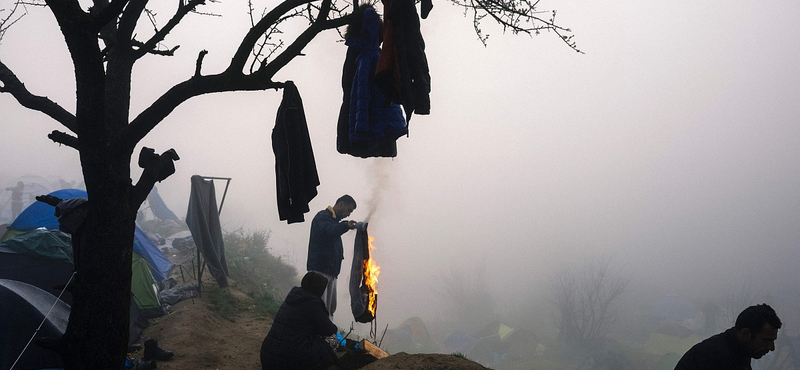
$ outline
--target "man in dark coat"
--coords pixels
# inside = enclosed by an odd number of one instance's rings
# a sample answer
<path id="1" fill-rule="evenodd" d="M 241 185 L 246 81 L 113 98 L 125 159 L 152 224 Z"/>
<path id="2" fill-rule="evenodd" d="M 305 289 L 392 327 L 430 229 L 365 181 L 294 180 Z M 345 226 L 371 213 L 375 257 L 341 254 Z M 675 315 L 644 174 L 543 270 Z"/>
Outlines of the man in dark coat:
<path id="1" fill-rule="evenodd" d="M 341 269 L 341 264 L 344 257 L 343 248 L 341 237 L 347 231 L 356 227 L 356 222 L 342 220 L 351 214 L 356 207 L 356 201 L 349 195 L 344 195 L 338 199 L 334 205 L 318 212 L 312 220 L 310 232 L 307 265 L 307 270 L 319 273 L 329 280 L 322 298 L 330 315 L 331 321 L 336 308 L 336 295 L 337 279 Z"/>
<path id="2" fill-rule="evenodd" d="M 325 289 L 327 281 L 324 276 L 310 271 L 303 277 L 300 287 L 294 287 L 290 292 L 276 314 L 271 329 L 262 343 L 260 357 L 263 370 L 290 370 L 325 369 L 336 362 L 336 356 L 332 348 L 323 338 L 337 333 L 337 328 L 329 319 L 324 303 L 320 297 Z"/>
<path id="3" fill-rule="evenodd" d="M 676 366 L 674 370 L 751 370 L 751 359 L 758 359 L 775 349 L 774 342 L 777 338 L 778 330 L 782 325 L 774 310 L 766 304 L 747 307 L 737 318 L 734 327 L 711 337 L 694 346 L 684 354 Z"/>

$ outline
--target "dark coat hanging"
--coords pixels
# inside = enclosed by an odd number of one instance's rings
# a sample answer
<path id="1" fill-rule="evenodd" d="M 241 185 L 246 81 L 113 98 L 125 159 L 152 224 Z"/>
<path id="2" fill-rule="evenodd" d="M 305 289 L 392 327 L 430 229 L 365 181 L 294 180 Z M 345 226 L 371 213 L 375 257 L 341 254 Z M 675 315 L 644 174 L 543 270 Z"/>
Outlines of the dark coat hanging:
<path id="1" fill-rule="evenodd" d="M 317 186 L 320 184 L 302 102 L 297 88 L 292 81 L 287 81 L 284 86 L 283 99 L 279 107 L 275 124 L 272 133 L 272 143 L 275 159 L 277 204 L 280 220 L 285 220 L 289 224 L 304 221 L 304 213 L 309 212 L 309 203 L 317 194 Z"/>
<path id="2" fill-rule="evenodd" d="M 411 119 L 412 114 L 430 115 L 430 92 L 431 88 L 429 68 L 425 51 L 425 43 L 420 30 L 420 22 L 414 0 L 381 0 L 386 10 L 384 33 L 384 44 L 377 68 L 376 82 L 388 99 L 403 106 L 407 121 Z"/>
<path id="3" fill-rule="evenodd" d="M 407 126 L 400 107 L 388 101 L 374 82 L 375 71 L 380 52 L 380 18 L 372 7 L 361 7 L 358 11 L 357 21 L 349 25 L 346 37 L 347 55 L 343 69 L 342 85 L 343 93 L 343 102 L 339 116 L 337 134 L 337 151 L 363 158 L 372 157 L 393 157 L 397 155 L 396 139 L 407 133 Z"/>

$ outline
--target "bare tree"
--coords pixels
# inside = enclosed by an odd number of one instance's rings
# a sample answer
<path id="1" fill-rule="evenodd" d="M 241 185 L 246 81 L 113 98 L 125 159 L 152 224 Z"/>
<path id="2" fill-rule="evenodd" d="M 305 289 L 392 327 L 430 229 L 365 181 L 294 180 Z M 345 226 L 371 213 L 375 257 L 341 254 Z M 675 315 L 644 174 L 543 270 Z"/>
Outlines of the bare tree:
<path id="1" fill-rule="evenodd" d="M 128 312 L 130 300 L 131 250 L 136 212 L 156 182 L 172 174 L 177 156 L 171 149 L 159 155 L 147 147 L 139 154 L 138 165 L 144 169 L 136 182 L 131 177 L 131 161 L 137 144 L 180 105 L 189 99 L 204 94 L 235 91 L 255 91 L 283 88 L 284 82 L 272 80 L 276 74 L 302 53 L 303 49 L 322 32 L 338 30 L 350 21 L 354 4 L 340 0 L 283 0 L 258 15 L 250 2 L 252 21 L 225 69 L 209 73 L 203 70 L 204 49 L 196 58 L 194 74 L 170 88 L 134 117 L 130 116 L 132 68 L 138 62 L 153 55 L 172 56 L 179 46 L 165 47 L 166 38 L 188 17 L 217 15 L 212 11 L 201 11 L 200 6 L 209 6 L 205 0 L 182 0 L 172 3 L 167 22 L 159 23 L 151 6 L 165 7 L 167 3 L 149 4 L 148 0 L 14 0 L 14 11 L 8 10 L 0 17 L 0 32 L 4 32 L 23 14 L 21 6 L 43 2 L 56 19 L 71 57 L 76 85 L 75 112 L 69 111 L 47 97 L 47 92 L 30 91 L 12 70 L 17 66 L 6 65 L 0 58 L 0 92 L 12 95 L 20 105 L 45 114 L 64 127 L 65 131 L 54 130 L 47 136 L 54 142 L 78 150 L 89 201 L 84 232 L 74 236 L 81 247 L 76 258 L 80 260 L 72 286 L 74 302 L 65 336 L 49 345 L 63 356 L 66 369 L 119 369 L 125 357 L 128 334 Z M 537 34 L 542 31 L 552 31 L 571 48 L 578 51 L 568 29 L 555 24 L 555 12 L 539 12 L 537 3 L 524 0 L 451 0 L 467 14 L 471 13 L 478 36 L 485 43 L 486 37 L 480 34 L 480 22 L 487 17 L 512 33 Z M 306 28 L 292 39 L 278 40 L 284 36 L 277 27 L 290 19 L 306 22 Z"/>
<path id="2" fill-rule="evenodd" d="M 449 303 L 449 307 L 452 317 L 456 317 L 462 325 L 470 325 L 470 329 L 477 329 L 495 319 L 496 315 L 494 300 L 487 285 L 485 276 L 486 264 L 477 264 L 469 268 L 464 266 L 460 269 L 451 268 L 448 273 L 436 278 L 437 283 L 434 287 L 437 293 Z"/>
<path id="3" fill-rule="evenodd" d="M 565 268 L 556 273 L 551 282 L 551 292 L 556 310 L 555 320 L 559 331 L 559 339 L 569 345 L 583 348 L 596 346 L 620 316 L 620 298 L 626 289 L 629 279 L 612 270 L 611 259 L 606 256 L 592 258 L 579 269 Z"/>
<path id="4" fill-rule="evenodd" d="M 738 291 L 731 292 L 726 299 L 725 312 L 726 318 L 731 327 L 733 326 L 739 314 L 746 308 L 756 304 L 762 293 L 754 288 L 751 283 L 746 283 L 739 287 Z"/>

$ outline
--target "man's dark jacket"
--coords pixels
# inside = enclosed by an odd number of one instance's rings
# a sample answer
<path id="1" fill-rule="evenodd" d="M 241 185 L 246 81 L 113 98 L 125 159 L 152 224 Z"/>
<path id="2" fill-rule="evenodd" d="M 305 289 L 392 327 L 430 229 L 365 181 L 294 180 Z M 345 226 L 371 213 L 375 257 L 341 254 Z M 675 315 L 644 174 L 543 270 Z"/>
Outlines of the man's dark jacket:
<path id="1" fill-rule="evenodd" d="M 321 272 L 336 277 L 340 274 L 341 264 L 344 257 L 341 235 L 349 230 L 347 223 L 333 217 L 333 213 L 329 209 L 325 209 L 318 212 L 312 220 L 309 241 L 307 264 L 307 270 Z"/>
<path id="2" fill-rule="evenodd" d="M 297 88 L 292 81 L 286 81 L 283 94 L 283 99 L 277 113 L 276 121 L 272 133 L 272 143 L 275 160 L 277 204 L 280 220 L 286 220 L 289 224 L 304 221 L 304 214 L 310 210 L 308 204 L 317 194 L 317 187 L 320 183 L 316 167 L 315 160 L 301 98 Z"/>
<path id="3" fill-rule="evenodd" d="M 674 370 L 751 370 L 751 358 L 737 341 L 735 329 L 731 328 L 722 333 L 713 336 L 697 344 L 684 354 L 676 366 Z"/>
<path id="4" fill-rule="evenodd" d="M 276 314 L 271 329 L 262 343 L 260 355 L 263 370 L 284 370 L 325 368 L 335 362 L 336 356 L 331 347 L 320 336 L 329 336 L 336 333 L 337 327 L 330 321 L 324 302 L 318 297 L 300 287 L 294 287 L 290 292 Z"/>
<path id="5" fill-rule="evenodd" d="M 385 11 L 384 43 L 376 73 L 376 82 L 383 89 L 385 94 L 391 101 L 402 104 L 406 115 L 406 120 L 410 121 L 412 114 L 430 115 L 430 101 L 431 79 L 425 49 L 425 45 L 420 28 L 420 22 L 414 0 L 382 0 Z"/>

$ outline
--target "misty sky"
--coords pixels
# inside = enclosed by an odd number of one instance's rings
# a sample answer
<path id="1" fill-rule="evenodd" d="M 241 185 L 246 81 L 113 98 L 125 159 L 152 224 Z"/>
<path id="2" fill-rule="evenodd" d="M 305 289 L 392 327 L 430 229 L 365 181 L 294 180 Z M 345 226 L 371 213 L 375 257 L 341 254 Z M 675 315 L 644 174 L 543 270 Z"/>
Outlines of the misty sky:
<path id="1" fill-rule="evenodd" d="M 294 79 L 303 98 L 321 183 L 305 223 L 287 225 L 278 221 L 270 135 L 281 96 L 279 91 L 225 93 L 194 98 L 180 107 L 139 144 L 161 151 L 174 147 L 181 157 L 175 174 L 157 186 L 170 208 L 184 216 L 193 174 L 233 178 L 221 217 L 224 228 L 272 229 L 271 247 L 304 270 L 309 225 L 312 215 L 346 192 L 360 203 L 351 218 L 363 221 L 374 206 L 370 227 L 377 249 L 374 255 L 381 267 L 379 318 L 390 327 L 413 315 L 437 316 L 443 306 L 435 294 L 436 277 L 453 270 L 471 273 L 483 268 L 496 298 L 512 303 L 525 291 L 538 292 L 558 268 L 604 253 L 639 284 L 668 293 L 722 296 L 746 283 L 784 297 L 797 292 L 800 231 L 800 44 L 800 4 L 796 1 L 542 1 L 541 9 L 558 9 L 558 22 L 573 29 L 581 54 L 575 53 L 551 33 L 534 37 L 505 35 L 487 22 L 488 46 L 484 47 L 472 31 L 471 19 L 440 0 L 422 25 L 432 77 L 431 116 L 413 116 L 409 136 L 399 139 L 396 159 L 359 159 L 335 152 L 335 127 L 341 99 L 340 77 L 346 49 L 333 32 L 317 39 L 276 80 Z M 134 69 L 133 115 L 140 111 L 171 86 L 193 74 L 197 52 L 207 49 L 203 73 L 221 72 L 248 25 L 244 1 L 209 6 L 226 17 L 193 17 L 165 43 L 182 45 L 175 58 L 149 56 Z M 12 28 L 0 45 L 0 57 L 35 94 L 45 95 L 74 112 L 74 84 L 71 64 L 52 15 L 46 9 L 30 8 L 30 14 Z M 62 127 L 41 114 L 23 109 L 7 94 L 0 94 L 0 125 L 2 132 L 0 184 L 5 186 L 21 175 L 34 174 L 53 179 L 80 180 L 77 152 L 48 141 L 46 134 Z M 349 327 L 347 301 L 341 301 L 336 324 Z M 349 269 L 353 233 L 344 237 L 346 251 L 343 271 Z M 340 276 L 340 291 L 344 293 L 346 276 Z"/>

